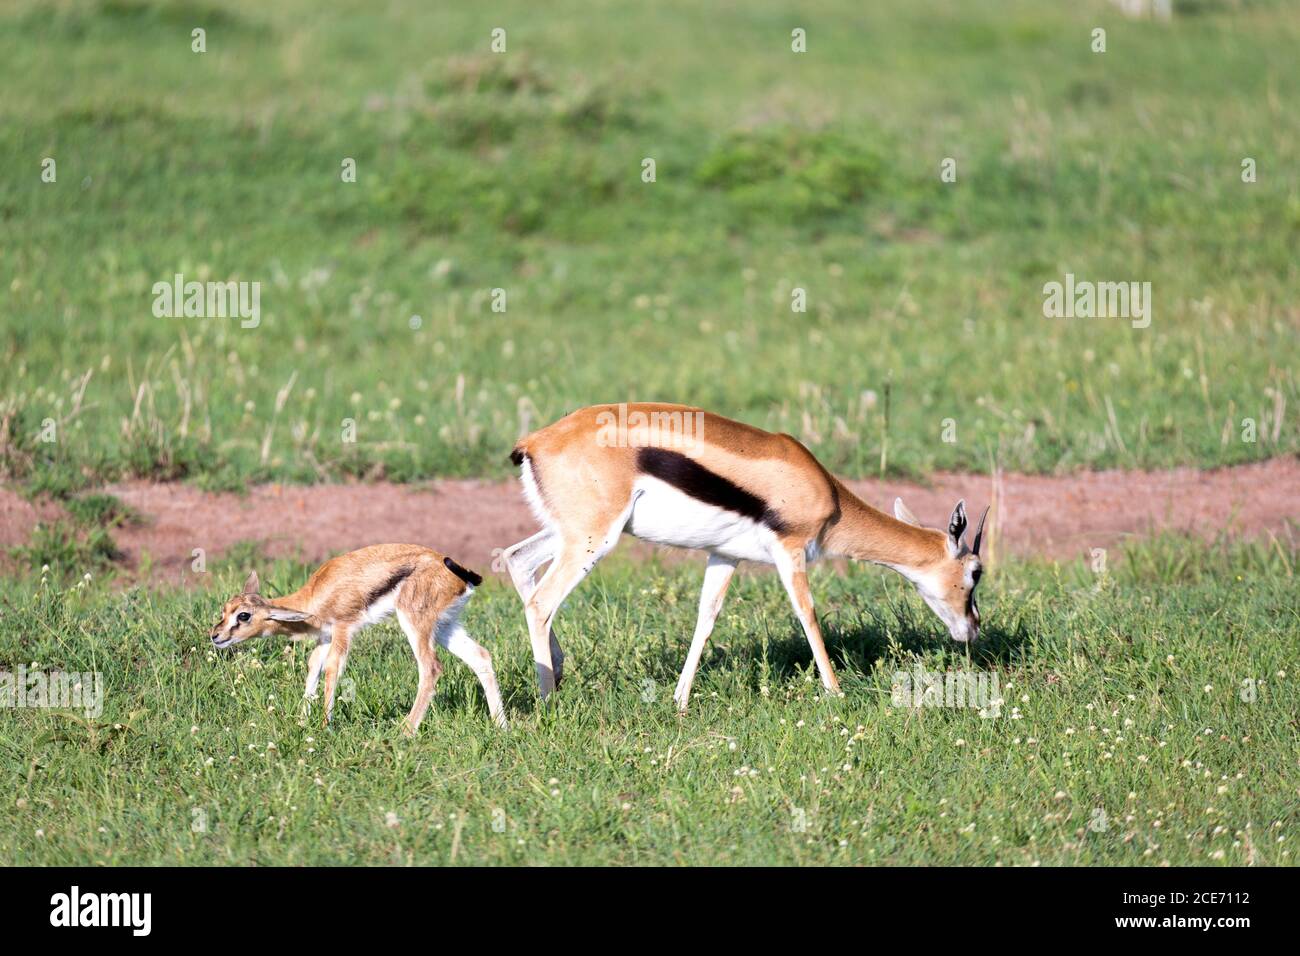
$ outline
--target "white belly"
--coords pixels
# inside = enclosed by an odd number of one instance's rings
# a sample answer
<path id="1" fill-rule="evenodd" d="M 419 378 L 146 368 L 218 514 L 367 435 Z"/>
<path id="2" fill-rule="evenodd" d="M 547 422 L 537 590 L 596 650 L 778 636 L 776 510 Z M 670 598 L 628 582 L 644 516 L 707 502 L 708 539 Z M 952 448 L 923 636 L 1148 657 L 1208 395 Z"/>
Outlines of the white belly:
<path id="1" fill-rule="evenodd" d="M 624 530 L 634 536 L 660 544 L 707 550 L 733 559 L 772 563 L 771 552 L 777 539 L 769 527 L 739 514 L 704 503 L 653 477 L 641 476 L 636 481 L 632 511 Z"/>

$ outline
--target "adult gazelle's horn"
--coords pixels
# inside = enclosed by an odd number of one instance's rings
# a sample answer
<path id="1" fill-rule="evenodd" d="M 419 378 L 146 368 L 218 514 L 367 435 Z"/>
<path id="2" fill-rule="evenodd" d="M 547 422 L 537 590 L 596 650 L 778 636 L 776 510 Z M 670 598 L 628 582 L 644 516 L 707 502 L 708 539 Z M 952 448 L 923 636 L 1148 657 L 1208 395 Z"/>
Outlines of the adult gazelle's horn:
<path id="1" fill-rule="evenodd" d="M 979 556 L 985 522 L 990 508 L 987 505 L 982 514 L 977 527 L 973 541 L 972 553 Z"/>

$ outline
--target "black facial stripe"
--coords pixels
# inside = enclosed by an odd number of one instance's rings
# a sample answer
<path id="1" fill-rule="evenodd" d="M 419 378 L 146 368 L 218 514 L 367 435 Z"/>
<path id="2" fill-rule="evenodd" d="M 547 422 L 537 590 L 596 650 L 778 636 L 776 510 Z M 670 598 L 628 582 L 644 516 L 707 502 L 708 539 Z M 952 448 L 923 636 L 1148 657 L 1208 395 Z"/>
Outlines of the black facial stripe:
<path id="1" fill-rule="evenodd" d="M 413 566 L 402 565 L 380 585 L 370 591 L 365 598 L 364 604 L 367 608 L 395 588 L 413 572 Z"/>
<path id="2" fill-rule="evenodd" d="M 778 534 L 783 533 L 787 527 L 778 514 L 759 497 L 738 486 L 726 478 L 711 471 L 685 455 L 661 448 L 643 447 L 637 451 L 637 467 L 640 472 L 657 478 L 700 501 L 744 516 L 765 525 Z"/>

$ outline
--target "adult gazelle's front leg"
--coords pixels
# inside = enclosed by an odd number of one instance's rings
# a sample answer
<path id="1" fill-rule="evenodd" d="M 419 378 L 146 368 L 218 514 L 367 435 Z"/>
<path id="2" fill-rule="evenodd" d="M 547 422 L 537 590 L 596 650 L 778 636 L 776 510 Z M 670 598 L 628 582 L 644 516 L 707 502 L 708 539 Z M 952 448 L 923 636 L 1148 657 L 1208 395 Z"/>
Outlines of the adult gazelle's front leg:
<path id="1" fill-rule="evenodd" d="M 802 545 L 785 542 L 773 547 L 773 560 L 797 616 L 802 626 L 814 657 L 822 683 L 829 692 L 839 695 L 841 691 L 824 644 L 823 637 L 815 614 L 811 592 L 807 579 L 805 551 Z"/>
<path id="2" fill-rule="evenodd" d="M 706 566 L 700 601 L 697 622 L 686 660 L 674 694 L 674 700 L 680 712 L 686 711 L 693 682 L 703 650 L 712 631 L 725 597 L 726 592 L 737 565 L 735 560 L 711 553 Z"/>

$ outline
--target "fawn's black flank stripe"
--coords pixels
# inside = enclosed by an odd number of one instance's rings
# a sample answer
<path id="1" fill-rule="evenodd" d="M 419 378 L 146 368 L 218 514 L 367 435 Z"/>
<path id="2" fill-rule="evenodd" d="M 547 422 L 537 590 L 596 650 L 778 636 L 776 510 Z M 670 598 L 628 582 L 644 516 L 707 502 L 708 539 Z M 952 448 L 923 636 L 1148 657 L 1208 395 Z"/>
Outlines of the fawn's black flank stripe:
<path id="1" fill-rule="evenodd" d="M 666 482 L 691 497 L 711 505 L 740 514 L 765 525 L 778 534 L 786 531 L 786 525 L 777 512 L 768 506 L 762 499 L 680 453 L 660 448 L 644 447 L 637 450 L 637 470 Z"/>
<path id="2" fill-rule="evenodd" d="M 364 606 L 369 607 L 375 603 L 382 597 L 394 589 L 414 571 L 413 566 L 403 565 L 398 568 L 385 582 L 371 590 L 365 598 Z"/>
<path id="3" fill-rule="evenodd" d="M 472 587 L 478 587 L 482 582 L 482 576 L 462 566 L 449 557 L 444 557 L 444 564 L 451 572 Z"/>

